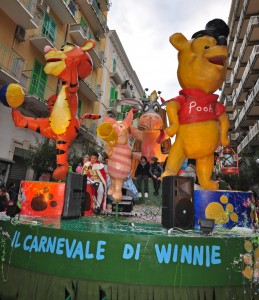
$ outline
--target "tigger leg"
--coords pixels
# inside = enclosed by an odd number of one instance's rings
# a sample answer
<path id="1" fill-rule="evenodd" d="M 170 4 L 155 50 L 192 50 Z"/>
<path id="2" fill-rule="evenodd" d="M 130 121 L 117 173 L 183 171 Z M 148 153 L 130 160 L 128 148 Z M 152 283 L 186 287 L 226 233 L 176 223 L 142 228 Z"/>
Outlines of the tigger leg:
<path id="1" fill-rule="evenodd" d="M 12 115 L 14 123 L 16 127 L 28 129 L 35 132 L 39 133 L 44 136 L 51 139 L 55 139 L 56 137 L 50 126 L 49 120 L 48 116 L 47 118 L 36 118 L 23 116 L 19 110 L 15 109 L 12 110 Z"/>
<path id="2" fill-rule="evenodd" d="M 56 158 L 57 167 L 54 171 L 52 175 L 52 177 L 56 180 L 63 180 L 66 176 L 68 172 L 69 167 L 68 160 L 68 152 L 70 144 L 64 139 L 58 139 L 56 143 L 56 153 L 57 157 Z"/>

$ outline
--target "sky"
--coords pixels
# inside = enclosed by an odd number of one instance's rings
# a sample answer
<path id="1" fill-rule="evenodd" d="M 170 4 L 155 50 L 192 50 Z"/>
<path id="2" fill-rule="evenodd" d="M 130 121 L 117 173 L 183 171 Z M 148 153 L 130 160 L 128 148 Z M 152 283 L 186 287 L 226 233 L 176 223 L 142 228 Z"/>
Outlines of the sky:
<path id="1" fill-rule="evenodd" d="M 111 0 L 112 4 L 108 14 L 108 26 L 110 30 L 116 30 L 122 44 L 130 62 L 138 77 L 143 88 L 149 88 L 148 95 L 154 90 L 161 91 L 161 96 L 166 100 L 178 95 L 179 90 L 181 89 L 177 79 L 177 52 L 169 42 L 169 37 L 176 32 L 181 32 L 188 40 L 197 31 L 205 29 L 206 23 L 215 18 L 221 18 L 227 23 L 232 0 L 165 0 Z"/>

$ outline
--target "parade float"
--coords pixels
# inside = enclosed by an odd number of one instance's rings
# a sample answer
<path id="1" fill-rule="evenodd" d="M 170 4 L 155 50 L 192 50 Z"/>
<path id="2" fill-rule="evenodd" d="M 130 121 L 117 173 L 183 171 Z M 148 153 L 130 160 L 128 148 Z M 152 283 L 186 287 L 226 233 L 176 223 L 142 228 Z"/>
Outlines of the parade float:
<path id="1" fill-rule="evenodd" d="M 174 226 L 164 226 L 156 222 L 139 222 L 135 215 L 117 219 L 113 215 L 105 214 L 99 216 L 91 215 L 70 220 L 63 220 L 62 213 L 68 197 L 66 193 L 68 182 L 28 182 L 23 183 L 19 197 L 22 204 L 22 215 L 11 218 L 2 213 L 0 223 L 0 244 L 1 264 L 0 299 L 99 299 L 125 300 L 208 299 L 257 299 L 259 272 L 259 239 L 253 228 L 250 205 L 252 198 L 250 192 L 219 191 L 217 183 L 211 180 L 214 159 L 213 154 L 219 143 L 224 146 L 228 145 L 227 131 L 228 123 L 224 108 L 213 93 L 219 88 L 225 79 L 227 51 L 226 41 L 228 30 L 221 20 L 213 20 L 206 25 L 206 29 L 196 33 L 189 41 L 180 33 L 172 35 L 170 41 L 179 52 L 178 78 L 183 89 L 178 97 L 164 103 L 170 124 L 165 130 L 169 137 L 176 135 L 176 140 L 170 150 L 163 181 L 162 208 L 162 219 L 168 216 Z M 79 128 L 79 121 L 76 116 L 75 106 L 78 75 L 72 74 L 62 80 L 64 84 L 59 95 L 50 99 L 50 118 L 37 120 L 24 117 L 16 108 L 22 103 L 23 91 L 18 88 L 19 104 L 13 104 L 17 99 L 9 94 L 11 86 L 1 91 L 1 98 L 12 104 L 14 121 L 17 126 L 40 132 L 57 141 L 57 168 L 53 174 L 56 179 L 68 178 L 67 153 L 71 142 Z M 111 167 L 125 168 L 119 157 L 111 157 L 116 151 L 126 148 L 127 160 L 130 156 L 127 145 L 120 131 L 134 131 L 141 139 L 141 132 L 129 127 L 132 117 L 131 112 L 122 123 L 107 118 L 99 129 L 99 134 L 108 144 L 107 150 L 114 163 Z M 45 72 L 58 77 L 72 70 L 82 71 L 86 77 L 91 70 L 90 63 L 86 73 L 72 57 L 72 52 L 84 52 L 89 62 L 87 51 L 94 45 L 89 41 L 81 48 L 71 45 L 62 52 L 46 49 L 47 62 Z M 193 181 L 177 175 L 186 157 L 196 159 L 197 173 L 201 189 L 193 191 Z M 121 197 L 120 192 L 112 188 L 109 193 L 120 203 Z M 61 63 L 61 73 L 54 71 L 51 66 Z M 121 186 L 121 178 L 114 177 L 114 187 Z M 73 184 L 78 183 L 77 177 Z M 160 137 L 164 135 L 161 130 Z"/>

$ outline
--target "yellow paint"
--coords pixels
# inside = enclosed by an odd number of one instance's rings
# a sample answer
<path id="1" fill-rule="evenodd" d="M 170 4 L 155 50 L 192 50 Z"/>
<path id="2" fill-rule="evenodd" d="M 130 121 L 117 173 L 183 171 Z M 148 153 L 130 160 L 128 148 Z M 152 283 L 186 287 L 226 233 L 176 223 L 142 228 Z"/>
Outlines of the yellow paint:
<path id="1" fill-rule="evenodd" d="M 166 106 L 166 110 L 169 121 L 169 127 L 165 129 L 167 134 L 172 138 L 176 133 L 176 139 L 170 150 L 165 171 L 163 177 L 177 174 L 185 158 L 191 158 L 196 159 L 196 170 L 200 184 L 204 189 L 214 190 L 218 190 L 218 183 L 211 180 L 211 178 L 214 162 L 214 153 L 219 145 L 226 146 L 230 143 L 227 135 L 229 124 L 226 113 L 222 113 L 218 118 L 218 121 L 209 120 L 187 124 L 179 124 L 178 118 L 179 104 L 174 101 L 169 101 Z M 197 88 L 210 95 L 220 88 L 226 77 L 227 63 L 227 47 L 216 45 L 216 40 L 210 36 L 204 36 L 189 41 L 180 33 L 175 33 L 170 38 L 171 44 L 179 51 L 178 56 L 178 70 L 177 74 L 179 82 L 182 88 Z M 211 63 L 216 61 L 222 61 L 222 64 Z"/>
<path id="2" fill-rule="evenodd" d="M 226 210 L 229 212 L 233 212 L 234 210 L 234 206 L 232 204 L 228 203 L 226 206 Z"/>
<path id="3" fill-rule="evenodd" d="M 71 117 L 71 115 L 67 100 L 66 99 L 66 94 L 65 92 L 66 86 L 63 86 L 54 105 L 51 115 L 49 118 L 51 127 L 56 134 L 62 134 L 66 132 L 66 130 L 70 123 Z"/>
<path id="4" fill-rule="evenodd" d="M 244 246 L 245 250 L 248 252 L 252 251 L 253 247 L 252 243 L 250 242 L 252 241 L 246 240 Z"/>
<path id="5" fill-rule="evenodd" d="M 17 84 L 14 84 L 10 83 L 6 91 L 6 98 L 10 107 L 14 108 L 18 107 L 23 104 L 24 100 L 25 94 L 21 86 Z"/>
<path id="6" fill-rule="evenodd" d="M 230 217 L 231 221 L 235 222 L 235 224 L 238 220 L 238 215 L 234 212 L 230 214 Z"/>
<path id="7" fill-rule="evenodd" d="M 224 204 L 227 204 L 228 202 L 228 197 L 226 195 L 222 195 L 220 198 L 220 202 Z"/>
<path id="8" fill-rule="evenodd" d="M 246 268 L 242 271 L 244 272 L 242 272 L 245 277 L 250 280 L 253 278 L 253 270 L 250 266 L 246 266 Z"/>
<path id="9" fill-rule="evenodd" d="M 259 258 L 259 247 L 257 247 L 254 252 L 254 257 L 257 261 Z"/>
<path id="10" fill-rule="evenodd" d="M 224 211 L 223 207 L 220 203 L 214 202 L 212 202 L 207 206 L 205 210 L 205 214 L 206 218 L 210 218 L 215 220 L 215 224 L 224 224 L 228 222 L 230 220 L 226 211 Z"/>

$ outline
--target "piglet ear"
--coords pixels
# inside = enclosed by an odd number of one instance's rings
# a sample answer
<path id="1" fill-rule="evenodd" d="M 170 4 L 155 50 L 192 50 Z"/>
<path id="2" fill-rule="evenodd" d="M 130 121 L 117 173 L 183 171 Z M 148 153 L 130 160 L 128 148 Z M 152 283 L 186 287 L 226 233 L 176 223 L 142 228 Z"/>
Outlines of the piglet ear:
<path id="1" fill-rule="evenodd" d="M 132 108 L 128 113 L 124 120 L 124 122 L 128 128 L 130 126 L 133 119 L 133 113 Z"/>
<path id="2" fill-rule="evenodd" d="M 106 122 L 113 124 L 117 121 L 116 120 L 112 118 L 103 116 L 103 121 Z"/>

